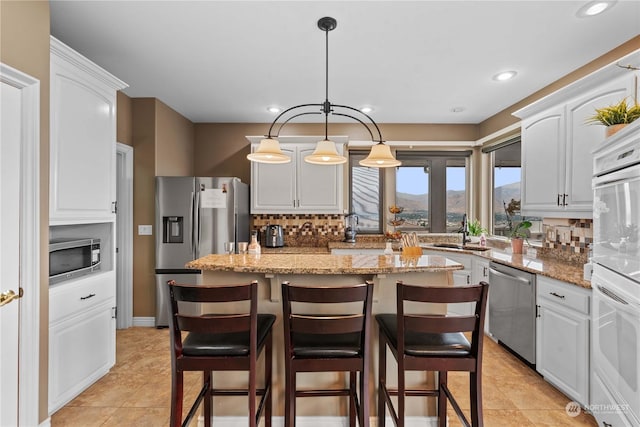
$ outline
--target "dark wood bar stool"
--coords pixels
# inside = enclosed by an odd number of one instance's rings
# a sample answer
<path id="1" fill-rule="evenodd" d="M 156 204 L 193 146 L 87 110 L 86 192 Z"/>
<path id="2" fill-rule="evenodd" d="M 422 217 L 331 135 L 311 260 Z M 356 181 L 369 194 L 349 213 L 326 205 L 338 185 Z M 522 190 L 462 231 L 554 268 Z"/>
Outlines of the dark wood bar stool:
<path id="1" fill-rule="evenodd" d="M 275 321 L 275 315 L 257 313 L 257 281 L 248 284 L 221 286 L 183 285 L 168 281 L 171 310 L 169 323 L 172 353 L 172 368 L 171 427 L 185 426 L 189 424 L 201 402 L 204 400 L 204 426 L 210 427 L 211 421 L 213 396 L 229 396 L 248 395 L 249 427 L 256 427 L 263 411 L 265 418 L 265 427 L 271 427 L 272 405 L 271 385 L 272 381 L 272 326 Z M 185 302 L 200 303 L 226 303 L 247 301 L 248 308 L 236 314 L 206 314 L 198 316 L 179 313 L 179 306 Z M 184 421 L 182 421 L 183 391 L 183 377 L 185 371 L 203 371 L 203 386 Z M 211 371 L 242 371 L 249 371 L 248 389 L 219 389 L 213 388 Z M 264 351 L 264 388 L 257 389 L 257 360 Z M 261 396 L 260 401 L 256 404 L 257 396 Z M 182 332 L 188 332 L 184 339 Z"/>
<path id="2" fill-rule="evenodd" d="M 296 397 L 331 396 L 349 396 L 349 426 L 355 427 L 357 418 L 360 427 L 369 427 L 368 373 L 370 364 L 369 346 L 372 303 L 373 283 L 369 282 L 364 284 L 346 287 L 313 287 L 293 286 L 285 282 L 282 286 L 283 316 L 285 349 L 285 427 L 295 426 Z M 331 389 L 297 390 L 296 383 L 297 372 L 349 372 L 349 389 Z M 355 303 L 359 306 L 355 312 L 336 315 L 320 314 L 310 314 L 309 304 L 303 305 L 307 310 L 301 312 L 295 303 L 328 304 Z M 359 372 L 359 388 L 357 378 Z"/>
<path id="3" fill-rule="evenodd" d="M 409 396 L 434 396 L 438 398 L 438 427 L 445 427 L 447 422 L 447 399 L 451 401 L 452 406 L 464 426 L 483 427 L 481 375 L 484 322 L 488 290 L 488 285 L 485 281 L 477 285 L 461 287 L 443 287 L 410 285 L 397 282 L 397 314 L 377 314 L 376 319 L 379 329 L 379 378 L 378 401 L 378 426 L 385 427 L 385 409 L 388 404 L 390 414 L 397 427 L 404 427 L 405 407 L 405 398 Z M 405 314 L 404 301 L 424 303 L 456 303 L 475 302 L 475 313 L 468 316 L 453 316 L 418 314 Z M 447 386 L 447 371 L 468 371 L 470 376 L 471 425 L 468 421 Z M 405 371 L 438 371 L 438 383 L 436 390 L 420 388 L 407 389 L 405 383 Z M 388 388 L 386 382 L 386 347 L 390 349 L 396 360 L 398 373 L 398 389 Z M 397 412 L 392 403 L 391 396 L 397 396 Z M 471 342 L 465 337 L 464 332 L 471 333 Z"/>

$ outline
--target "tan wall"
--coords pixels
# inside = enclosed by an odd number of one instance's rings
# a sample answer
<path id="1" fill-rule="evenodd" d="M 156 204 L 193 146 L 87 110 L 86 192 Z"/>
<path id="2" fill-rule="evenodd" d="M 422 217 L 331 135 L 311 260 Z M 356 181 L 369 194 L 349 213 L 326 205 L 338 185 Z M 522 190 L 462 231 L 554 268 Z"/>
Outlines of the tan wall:
<path id="1" fill-rule="evenodd" d="M 155 98 L 132 98 L 131 103 L 131 126 L 132 144 L 134 148 L 134 196 L 133 219 L 134 233 L 133 244 L 134 253 L 133 266 L 133 317 L 153 317 L 155 313 L 155 236 L 140 236 L 136 233 L 138 225 L 155 224 L 155 176 L 163 175 L 186 176 L 193 175 L 194 139 L 194 124 Z M 119 98 L 119 108 L 121 101 L 128 102 L 123 98 Z M 124 124 L 121 129 L 126 132 Z"/>
<path id="2" fill-rule="evenodd" d="M 250 151 L 250 144 L 246 136 L 266 135 L 270 124 L 248 123 L 197 123 L 195 127 L 195 155 L 194 164 L 195 174 L 201 176 L 236 176 L 246 183 L 250 183 L 250 162 L 245 158 Z M 379 124 L 384 139 L 388 141 L 427 141 L 431 140 L 452 141 L 474 141 L 478 139 L 478 129 L 476 125 L 410 124 Z M 348 135 L 351 140 L 370 140 L 369 133 L 358 123 L 335 123 L 330 125 L 329 131 L 330 135 Z M 290 123 L 283 130 L 282 135 L 324 135 L 324 124 Z"/>
<path id="3" fill-rule="evenodd" d="M 132 124 L 132 100 L 122 92 L 118 91 L 117 94 L 117 130 L 116 141 L 131 146 L 133 145 Z"/>
<path id="4" fill-rule="evenodd" d="M 0 61 L 40 80 L 40 243 L 40 347 L 39 364 L 40 388 L 38 398 L 39 421 L 44 421 L 48 416 L 48 250 L 49 162 L 49 76 L 50 16 L 48 1 L 31 1 L 27 2 L 9 1 L 0 1 Z"/>
<path id="5" fill-rule="evenodd" d="M 154 224 L 155 186 L 154 182 L 155 172 L 155 149 L 156 131 L 155 98 L 133 98 L 132 103 L 132 136 L 134 151 L 134 195 L 133 218 L 134 235 L 133 240 L 133 316 L 138 317 L 154 316 L 153 303 L 155 297 L 154 282 L 154 236 L 140 236 L 135 232 L 138 224 Z"/>
<path id="6" fill-rule="evenodd" d="M 190 176 L 194 175 L 194 124 L 190 121 L 160 101 L 156 99 L 156 176 Z"/>
<path id="7" fill-rule="evenodd" d="M 489 118 L 479 124 L 480 137 L 487 136 L 519 121 L 512 113 L 528 105 L 593 72 L 640 48 L 640 35 L 635 37 L 600 57 L 570 73 L 558 80 Z"/>

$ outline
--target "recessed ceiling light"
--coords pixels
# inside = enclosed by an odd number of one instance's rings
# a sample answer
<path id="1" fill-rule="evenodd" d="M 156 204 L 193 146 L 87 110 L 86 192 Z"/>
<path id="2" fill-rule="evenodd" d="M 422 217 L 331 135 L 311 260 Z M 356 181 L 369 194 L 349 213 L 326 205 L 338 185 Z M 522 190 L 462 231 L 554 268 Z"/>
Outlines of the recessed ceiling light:
<path id="1" fill-rule="evenodd" d="M 493 80 L 500 81 L 505 81 L 509 80 L 513 78 L 517 75 L 517 71 L 505 71 L 497 74 L 493 76 Z"/>
<path id="2" fill-rule="evenodd" d="M 451 112 L 458 113 L 462 112 L 466 109 L 464 107 L 458 106 L 457 107 L 453 107 L 451 110 Z"/>
<path id="3" fill-rule="evenodd" d="M 271 113 L 276 114 L 280 112 L 281 111 L 279 107 L 273 106 L 269 107 L 266 109 Z"/>
<path id="4" fill-rule="evenodd" d="M 579 17 L 589 17 L 597 15 L 602 13 L 606 10 L 612 7 L 617 1 L 591 1 L 580 8 L 576 14 Z"/>
<path id="5" fill-rule="evenodd" d="M 374 111 L 372 107 L 366 106 L 364 107 L 362 107 L 360 111 L 363 113 L 368 114 Z"/>

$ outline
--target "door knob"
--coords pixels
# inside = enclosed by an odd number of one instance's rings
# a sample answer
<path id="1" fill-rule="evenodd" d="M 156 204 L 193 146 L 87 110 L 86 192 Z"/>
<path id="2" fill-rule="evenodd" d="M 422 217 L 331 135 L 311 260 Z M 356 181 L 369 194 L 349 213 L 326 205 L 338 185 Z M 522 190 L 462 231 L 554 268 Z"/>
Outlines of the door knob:
<path id="1" fill-rule="evenodd" d="M 22 297 L 24 292 L 23 288 L 19 288 L 19 291 L 17 295 L 13 290 L 10 290 L 6 292 L 0 294 L 0 307 L 5 305 L 11 302 L 16 299 L 18 299 Z"/>

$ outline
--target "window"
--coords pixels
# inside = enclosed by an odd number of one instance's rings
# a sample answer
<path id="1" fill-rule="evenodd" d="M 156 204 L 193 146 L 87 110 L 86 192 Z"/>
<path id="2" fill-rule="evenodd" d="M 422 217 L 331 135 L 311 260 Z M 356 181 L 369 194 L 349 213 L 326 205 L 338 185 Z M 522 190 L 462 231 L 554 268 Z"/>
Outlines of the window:
<path id="1" fill-rule="evenodd" d="M 404 208 L 403 212 L 396 216 L 404 222 L 395 228 L 400 231 L 457 232 L 461 227 L 462 216 L 467 212 L 467 162 L 470 152 L 397 152 L 397 158 L 403 162 L 396 170 L 396 199 L 395 204 Z"/>
<path id="2" fill-rule="evenodd" d="M 382 191 L 383 187 L 382 182 L 382 169 L 363 167 L 359 165 L 359 161 L 366 157 L 369 153 L 355 153 L 351 152 L 349 155 L 350 169 L 350 212 L 355 213 L 358 217 L 358 233 L 378 234 L 382 233 Z"/>
<path id="3" fill-rule="evenodd" d="M 507 216 L 505 208 L 513 200 L 520 202 L 521 198 L 521 149 L 520 136 L 492 147 L 484 148 L 483 152 L 490 152 L 492 156 L 493 182 L 492 227 L 492 235 L 509 236 Z M 541 240 L 541 218 L 533 217 L 522 217 L 519 212 L 511 219 L 517 223 L 526 219 L 532 222 L 532 226 L 528 233 L 531 240 Z"/>

